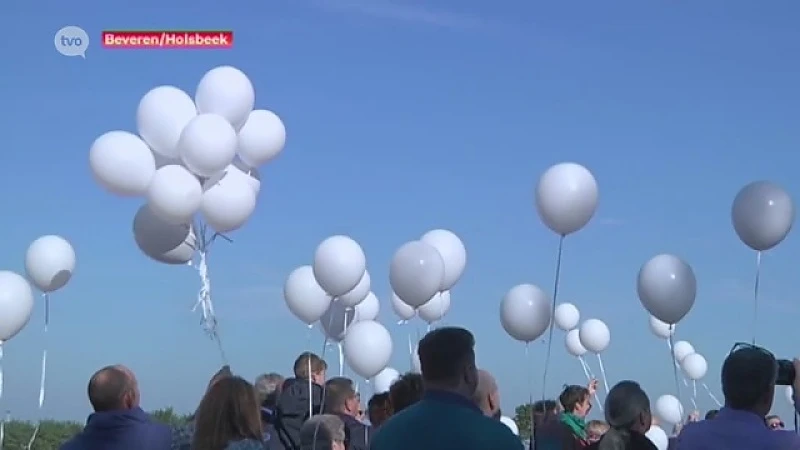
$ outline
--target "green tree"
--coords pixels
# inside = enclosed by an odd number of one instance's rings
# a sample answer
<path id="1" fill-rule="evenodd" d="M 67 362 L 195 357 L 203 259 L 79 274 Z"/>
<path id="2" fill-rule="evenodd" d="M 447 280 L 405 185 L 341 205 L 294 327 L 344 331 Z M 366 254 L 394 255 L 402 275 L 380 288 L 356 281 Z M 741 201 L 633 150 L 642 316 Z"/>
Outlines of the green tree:
<path id="1" fill-rule="evenodd" d="M 184 415 L 176 413 L 172 407 L 168 407 L 152 411 L 150 414 L 152 418 L 156 421 L 163 423 L 172 427 L 180 426 L 186 423 L 189 419 L 191 415 Z"/>
<path id="2" fill-rule="evenodd" d="M 516 407 L 514 419 L 519 429 L 521 439 L 530 439 L 531 435 L 533 406 L 529 402 Z"/>

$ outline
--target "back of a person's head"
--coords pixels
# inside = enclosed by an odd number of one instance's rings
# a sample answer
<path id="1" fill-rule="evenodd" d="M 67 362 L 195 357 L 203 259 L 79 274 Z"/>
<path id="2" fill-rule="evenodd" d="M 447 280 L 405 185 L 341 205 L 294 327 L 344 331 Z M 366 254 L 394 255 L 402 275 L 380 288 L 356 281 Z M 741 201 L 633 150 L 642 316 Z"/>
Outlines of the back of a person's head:
<path id="1" fill-rule="evenodd" d="M 93 375 L 90 380 L 87 389 L 89 400 L 95 412 L 105 412 L 130 409 L 138 406 L 138 396 L 136 389 L 135 381 L 132 376 L 132 372 L 121 366 L 116 365 L 102 368 Z"/>
<path id="2" fill-rule="evenodd" d="M 254 387 L 247 381 L 237 376 L 229 376 L 221 379 L 212 385 L 200 403 L 195 416 L 195 430 L 191 445 L 192 450 L 215 450 L 225 448 L 229 442 L 247 439 L 262 440 L 262 425 Z"/>
<path id="3" fill-rule="evenodd" d="M 399 412 L 416 403 L 421 399 L 424 393 L 424 384 L 422 375 L 410 372 L 403 375 L 390 386 L 389 397 L 392 410 L 395 413 Z"/>
<path id="4" fill-rule="evenodd" d="M 534 403 L 532 410 L 534 430 L 548 420 L 556 415 L 557 405 L 556 400 L 539 400 Z"/>
<path id="5" fill-rule="evenodd" d="M 284 377 L 276 373 L 269 373 L 258 376 L 254 384 L 256 390 L 258 403 L 263 407 L 272 408 L 277 404 L 277 399 L 284 381 Z"/>
<path id="6" fill-rule="evenodd" d="M 705 414 L 705 420 L 711 420 L 715 418 L 718 415 L 719 411 L 720 410 L 714 409 L 710 410 Z"/>
<path id="7" fill-rule="evenodd" d="M 339 417 L 329 414 L 321 414 L 310 417 L 302 426 L 300 432 L 300 450 L 344 450 L 347 439 L 347 433 L 346 428 L 343 422 Z"/>
<path id="8" fill-rule="evenodd" d="M 372 426 L 378 427 L 381 425 L 391 416 L 392 412 L 390 403 L 389 392 L 375 394 L 368 400 L 368 418 Z"/>
<path id="9" fill-rule="evenodd" d="M 463 389 L 465 394 L 471 397 L 477 387 L 478 379 L 474 350 L 475 342 L 474 336 L 466 329 L 455 327 L 443 327 L 427 333 L 420 341 L 418 347 L 418 353 L 422 375 L 425 383 L 441 388 Z"/>
<path id="10" fill-rule="evenodd" d="M 760 348 L 751 346 L 744 346 L 734 350 L 724 361 L 721 373 L 721 383 L 726 406 L 732 409 L 751 411 L 763 416 L 767 414 L 772 406 L 775 382 L 777 377 L 777 360 L 768 352 Z"/>
<path id="11" fill-rule="evenodd" d="M 638 383 L 631 381 L 622 381 L 614 386 L 609 392 L 605 400 L 604 416 L 610 428 L 604 435 L 599 445 L 599 450 L 624 450 L 630 441 L 630 437 L 633 432 L 644 434 L 649 428 L 651 424 L 650 400 Z"/>
<path id="12" fill-rule="evenodd" d="M 489 403 L 491 401 L 495 401 L 498 394 L 498 386 L 493 376 L 487 370 L 478 370 L 478 382 L 473 396 L 473 400 L 485 413 Z M 496 407 L 496 411 L 490 411 L 494 413 L 500 413 L 499 405 L 491 405 Z"/>
<path id="13" fill-rule="evenodd" d="M 299 379 L 308 379 L 312 377 L 312 375 L 319 374 L 323 374 L 327 369 L 327 363 L 316 354 L 309 352 L 302 352 L 295 361 L 293 369 L 294 371 L 294 376 Z"/>
<path id="14" fill-rule="evenodd" d="M 328 380 L 325 384 L 325 412 L 336 413 L 344 413 L 347 407 L 347 402 L 356 397 L 355 385 L 351 379 L 344 377 L 335 377 Z"/>
<path id="15" fill-rule="evenodd" d="M 567 385 L 559 396 L 559 402 L 566 412 L 574 412 L 577 406 L 589 398 L 590 394 L 586 387 L 577 385 Z"/>

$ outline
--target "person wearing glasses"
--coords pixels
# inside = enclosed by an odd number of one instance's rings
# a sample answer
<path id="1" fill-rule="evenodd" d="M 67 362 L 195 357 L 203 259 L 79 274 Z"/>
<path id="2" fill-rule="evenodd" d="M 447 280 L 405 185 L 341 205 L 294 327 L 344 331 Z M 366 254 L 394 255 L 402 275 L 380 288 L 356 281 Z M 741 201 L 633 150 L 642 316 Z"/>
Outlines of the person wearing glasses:
<path id="1" fill-rule="evenodd" d="M 676 450 L 800 450 L 800 436 L 784 430 L 773 431 L 767 425 L 766 418 L 772 407 L 776 382 L 778 374 L 778 364 L 776 358 L 765 349 L 747 344 L 737 344 L 725 360 L 722 367 L 721 380 L 725 404 L 713 420 L 704 420 L 686 428 L 677 438 Z M 794 382 L 795 392 L 800 388 L 800 380 L 796 378 Z M 800 372 L 800 361 L 794 360 L 795 371 Z"/>
<path id="2" fill-rule="evenodd" d="M 785 430 L 785 424 L 778 415 L 768 415 L 766 419 L 767 426 L 772 430 Z"/>

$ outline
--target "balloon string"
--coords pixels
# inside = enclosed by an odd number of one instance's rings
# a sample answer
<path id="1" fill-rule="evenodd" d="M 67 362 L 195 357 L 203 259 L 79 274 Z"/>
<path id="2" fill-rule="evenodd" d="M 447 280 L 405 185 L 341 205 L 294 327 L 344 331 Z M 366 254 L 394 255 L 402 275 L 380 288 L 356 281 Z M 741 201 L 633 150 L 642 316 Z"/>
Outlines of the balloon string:
<path id="1" fill-rule="evenodd" d="M 529 399 L 529 408 L 533 413 L 533 368 L 532 359 L 530 353 L 530 342 L 525 342 L 524 353 L 525 351 L 525 363 L 527 370 L 528 387 Z M 533 436 L 534 430 L 534 424 L 531 420 L 530 436 Z"/>
<path id="2" fill-rule="evenodd" d="M 209 337 L 215 342 L 222 361 L 225 366 L 229 363 L 222 343 L 218 328 L 218 324 L 211 296 L 210 278 L 208 273 L 207 254 L 208 247 L 217 235 L 206 241 L 206 233 L 207 227 L 204 225 L 196 225 L 196 229 L 200 229 L 200 234 L 197 263 L 191 265 L 196 269 L 201 282 L 201 286 L 198 292 L 197 300 L 192 310 L 194 313 L 199 307 L 201 311 L 201 325 Z"/>
<path id="3" fill-rule="evenodd" d="M 676 359 L 673 351 L 670 351 L 670 358 L 673 363 L 673 367 L 674 380 L 676 389 L 676 393 L 679 403 L 681 400 L 681 392 L 679 378 L 678 369 L 679 365 Z M 668 344 L 670 349 L 674 348 L 673 334 L 671 333 L 668 339 Z M 674 330 L 674 325 L 670 325 L 671 330 Z"/>
<path id="4" fill-rule="evenodd" d="M 582 356 L 577 356 L 578 359 L 582 366 L 583 370 L 588 382 L 590 382 L 594 377 L 592 373 L 590 368 Z M 602 413 L 603 407 L 602 403 L 599 398 L 597 391 L 595 389 L 594 395 L 596 404 Z"/>
<path id="5" fill-rule="evenodd" d="M 307 359 L 308 386 L 308 390 L 309 394 L 308 397 L 309 401 L 308 408 L 309 414 L 309 418 L 314 415 L 313 404 L 313 396 L 312 375 L 312 370 L 311 359 L 310 355 Z M 324 396 L 322 400 L 324 403 Z M 324 361 L 324 355 L 323 358 Z"/>
<path id="6" fill-rule="evenodd" d="M 752 344 L 755 345 L 756 343 L 756 339 L 758 319 L 759 293 L 760 289 L 760 276 L 761 270 L 762 252 L 757 250 L 756 259 L 756 267 L 754 285 L 753 315 L 753 327 Z"/>
<path id="7" fill-rule="evenodd" d="M 676 369 L 680 369 L 680 365 L 674 355 L 673 348 L 671 342 L 671 338 L 667 340 L 667 345 L 672 359 Z M 680 376 L 682 380 L 685 387 L 688 387 L 688 383 L 685 377 L 681 374 L 680 375 Z M 671 325 L 672 328 L 675 325 Z"/>
<path id="8" fill-rule="evenodd" d="M 414 357 L 414 346 L 412 342 L 412 337 L 411 332 L 409 329 L 408 336 L 408 344 L 409 364 L 409 368 L 411 372 L 415 372 Z"/>
<path id="9" fill-rule="evenodd" d="M 0 421 L 0 450 L 2 450 L 5 438 L 5 425 L 10 422 L 10 411 L 7 410 L 5 415 L 2 421 Z"/>
<path id="10" fill-rule="evenodd" d="M 604 385 L 605 390 L 606 394 L 607 395 L 609 391 L 609 387 L 606 374 L 602 360 L 601 356 L 598 352 L 597 357 L 599 367 Z"/>
<path id="11" fill-rule="evenodd" d="M 344 357 L 344 353 L 343 346 L 341 342 L 337 342 L 338 351 L 338 355 L 339 373 L 339 377 L 344 377 L 344 364 L 345 366 Z"/>
<path id="12" fill-rule="evenodd" d="M 45 398 L 46 388 L 47 360 L 47 339 L 50 317 L 50 298 L 48 293 L 43 293 L 42 297 L 43 297 L 45 308 L 44 335 L 44 345 L 41 362 L 40 388 L 39 391 L 38 403 L 39 415 L 31 437 L 26 448 L 31 450 L 40 430 L 42 415 L 42 411 Z"/>
<path id="13" fill-rule="evenodd" d="M 701 382 L 701 386 L 705 389 L 707 393 L 712 400 L 718 407 L 722 407 L 722 404 L 712 392 L 705 382 Z"/>
<path id="14" fill-rule="evenodd" d="M 542 387 L 542 400 L 545 400 L 546 396 L 546 387 L 550 361 L 551 357 L 554 328 L 554 317 L 560 281 L 561 266 L 564 238 L 565 240 L 565 235 L 561 235 L 559 241 L 556 262 L 552 303 L 547 346 L 546 358 L 544 368 Z"/>

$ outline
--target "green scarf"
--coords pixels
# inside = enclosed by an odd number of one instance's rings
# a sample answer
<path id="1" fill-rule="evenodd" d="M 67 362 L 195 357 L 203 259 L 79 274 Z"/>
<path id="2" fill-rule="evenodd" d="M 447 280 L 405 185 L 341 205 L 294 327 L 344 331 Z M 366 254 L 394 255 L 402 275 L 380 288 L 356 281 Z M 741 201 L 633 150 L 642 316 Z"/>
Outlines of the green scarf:
<path id="1" fill-rule="evenodd" d="M 586 429 L 586 423 L 584 418 L 581 418 L 572 413 L 565 412 L 560 415 L 560 421 L 566 425 L 576 436 L 582 439 L 587 439 Z"/>

